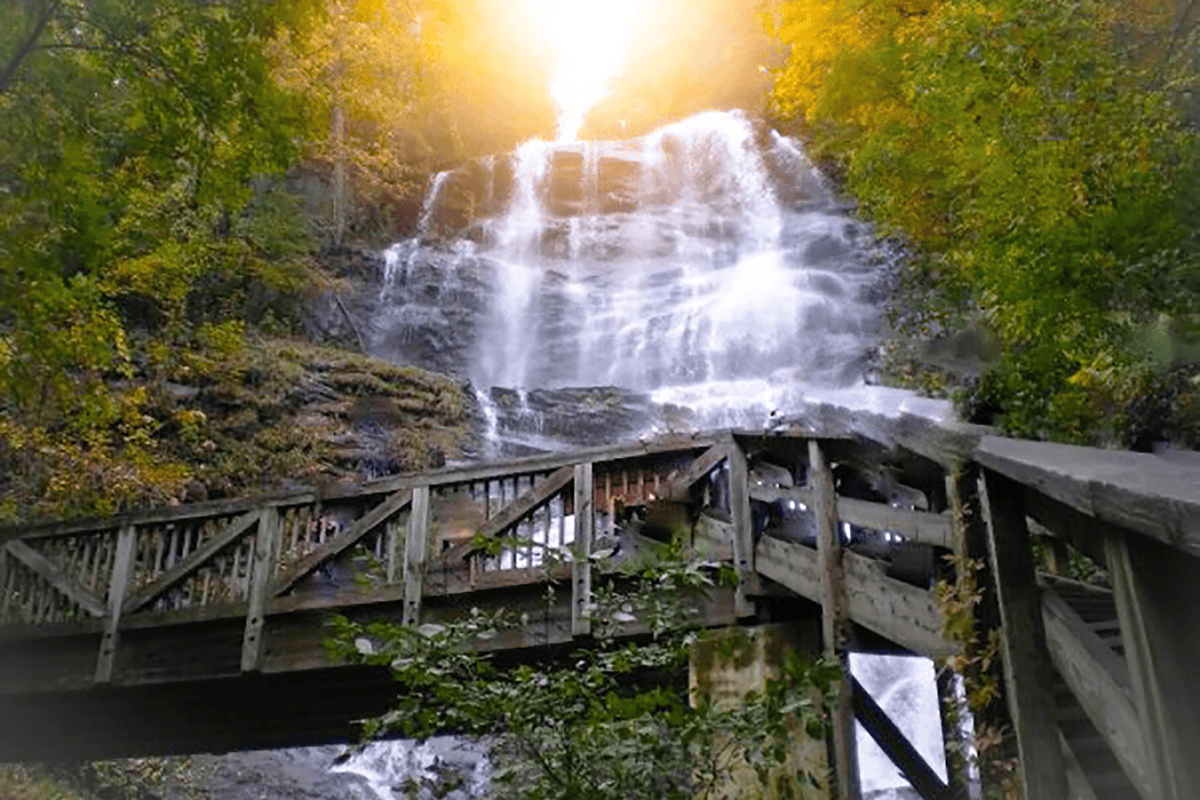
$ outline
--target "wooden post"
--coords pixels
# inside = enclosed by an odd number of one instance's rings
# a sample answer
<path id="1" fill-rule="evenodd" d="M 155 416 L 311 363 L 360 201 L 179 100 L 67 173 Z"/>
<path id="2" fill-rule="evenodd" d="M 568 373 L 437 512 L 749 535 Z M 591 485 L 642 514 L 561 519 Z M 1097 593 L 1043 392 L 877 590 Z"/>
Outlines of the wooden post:
<path id="1" fill-rule="evenodd" d="M 136 539 L 136 529 L 132 523 L 127 523 L 120 528 L 117 537 L 117 543 L 108 590 L 108 605 L 94 679 L 94 683 L 107 683 L 111 681 L 118 643 L 120 618 L 134 560 L 134 546 Z M 0 581 L 0 591 L 4 582 Z"/>
<path id="2" fill-rule="evenodd" d="M 0 544 L 0 624 L 3 624 L 6 619 L 8 606 L 10 601 L 7 583 L 8 579 L 8 565 L 9 555 L 6 547 Z"/>
<path id="3" fill-rule="evenodd" d="M 732 521 L 732 553 L 738 580 L 735 597 L 735 611 L 739 617 L 749 617 L 755 614 L 754 604 L 746 597 L 747 586 L 756 578 L 753 562 L 754 556 L 753 523 L 750 499 L 749 475 L 746 455 L 736 440 L 731 440 L 728 447 L 730 472 L 729 476 L 730 506 Z"/>
<path id="4" fill-rule="evenodd" d="M 1196 676 L 1200 674 L 1200 646 L 1196 632 L 1200 627 L 1200 559 L 1150 539 L 1116 531 L 1105 538 L 1107 560 L 1146 756 L 1150 780 L 1157 785 L 1157 800 L 1194 800 L 1200 796 L 1200 759 L 1196 758 L 1195 744 L 1200 741 L 1200 704 L 1195 691 Z"/>
<path id="5" fill-rule="evenodd" d="M 986 470 L 980 481 L 980 493 L 987 527 L 990 562 L 995 576 L 1002 626 L 1001 646 L 1009 710 L 1016 733 L 1020 774 L 1026 798 L 1042 800 L 1065 800 L 1067 790 L 1053 694 L 1054 671 L 1046 645 L 1040 597 L 1036 581 L 1020 483 Z"/>
<path id="6" fill-rule="evenodd" d="M 593 528 L 593 464 L 587 463 L 574 466 L 574 554 L 572 562 L 572 636 L 580 636 L 590 634 L 591 563 L 590 559 Z"/>
<path id="7" fill-rule="evenodd" d="M 404 585 L 404 604 L 402 621 L 406 625 L 418 625 L 420 618 L 420 611 L 423 589 L 423 582 L 427 552 L 427 542 L 430 524 L 430 486 L 420 486 L 413 489 L 412 507 L 405 544 Z"/>
<path id="8" fill-rule="evenodd" d="M 826 654 L 839 660 L 845 673 L 832 714 L 835 770 L 840 800 L 854 800 L 859 796 L 854 722 L 853 693 L 847 652 L 851 644 L 852 630 L 848 612 L 841 542 L 837 530 L 837 498 L 832 473 L 825 460 L 819 441 L 808 440 L 809 465 L 808 474 L 815 507 L 824 642 Z"/>
<path id="9" fill-rule="evenodd" d="M 1056 576 L 1071 577 L 1069 552 L 1066 543 L 1060 536 L 1050 536 L 1042 538 L 1042 543 L 1046 549 L 1047 557 L 1047 563 L 1046 567 L 1048 574 Z"/>
<path id="10" fill-rule="evenodd" d="M 279 531 L 279 512 L 276 506 L 268 506 L 263 508 L 259 518 L 252 558 L 247 614 L 243 642 L 241 668 L 243 672 L 259 671 L 263 650 L 263 633 L 265 621 L 266 603 L 269 596 L 274 569 L 274 554 Z"/>
<path id="11" fill-rule="evenodd" d="M 987 531 L 979 494 L 979 468 L 976 463 L 958 464 L 945 479 L 953 520 L 953 545 L 956 586 L 962 595 L 975 594 L 979 599 L 975 605 L 973 625 L 975 640 L 981 643 L 987 642 L 991 632 L 1002 628 L 994 576 L 991 568 L 987 540 Z M 1000 731 L 1010 727 L 1003 685 L 1003 663 L 996 662 L 987 671 L 981 666 L 968 668 L 964 680 L 970 680 L 976 669 L 981 673 L 992 672 L 1000 689 L 999 696 L 983 708 L 974 711 L 974 721 L 977 734 L 985 727 Z M 1010 739 L 1000 745 L 1001 758 L 1017 757 L 1016 747 Z M 987 779 L 981 774 L 981 782 Z"/>
<path id="12" fill-rule="evenodd" d="M 395 519 L 389 519 L 385 524 L 385 580 L 388 585 L 396 583 L 399 567 L 397 553 L 399 525 Z"/>

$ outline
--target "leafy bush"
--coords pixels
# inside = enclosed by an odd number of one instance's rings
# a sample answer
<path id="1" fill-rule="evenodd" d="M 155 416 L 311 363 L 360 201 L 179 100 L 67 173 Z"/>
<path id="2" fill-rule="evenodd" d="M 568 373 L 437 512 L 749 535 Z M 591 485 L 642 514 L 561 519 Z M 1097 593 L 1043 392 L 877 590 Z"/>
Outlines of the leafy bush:
<path id="1" fill-rule="evenodd" d="M 795 0 L 784 4 L 779 31 L 793 52 L 778 76 L 773 100 L 778 115 L 801 121 L 819 157 L 834 161 L 867 215 L 916 243 L 924 254 L 924 276 L 943 317 L 979 316 L 994 334 L 1002 352 L 970 403 L 975 407 L 997 406 L 1007 430 L 1024 436 L 1131 444 L 1132 411 L 1167 367 L 1137 343 L 1145 326 L 1164 315 L 1173 320 L 1194 320 L 1200 312 L 1200 217 L 1197 213 L 1200 138 L 1181 113 L 1181 103 L 1200 83 L 1195 62 L 1183 52 L 1198 34 L 1174 25 L 1166 5 L 1135 16 L 1111 0 L 1036 2 L 1032 0 L 979 0 L 956 4 L 935 0 Z"/>

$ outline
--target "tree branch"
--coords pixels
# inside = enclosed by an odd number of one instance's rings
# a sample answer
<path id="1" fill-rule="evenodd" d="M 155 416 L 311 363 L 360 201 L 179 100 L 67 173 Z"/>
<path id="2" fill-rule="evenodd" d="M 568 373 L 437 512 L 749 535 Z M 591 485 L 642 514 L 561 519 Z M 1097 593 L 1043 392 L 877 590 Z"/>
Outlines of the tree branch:
<path id="1" fill-rule="evenodd" d="M 18 49 L 10 58 L 0 73 L 0 95 L 6 94 L 13 83 L 17 73 L 24 62 L 36 48 L 38 40 L 51 20 L 55 15 L 60 7 L 60 0 L 51 0 L 43 9 L 35 24 L 33 29 Z"/>

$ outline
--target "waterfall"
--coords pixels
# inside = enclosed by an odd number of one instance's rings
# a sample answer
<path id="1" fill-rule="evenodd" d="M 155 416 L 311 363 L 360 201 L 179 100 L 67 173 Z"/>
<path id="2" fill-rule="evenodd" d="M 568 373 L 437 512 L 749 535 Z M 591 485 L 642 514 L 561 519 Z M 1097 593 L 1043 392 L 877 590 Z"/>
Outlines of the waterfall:
<path id="1" fill-rule="evenodd" d="M 883 324 L 878 307 L 866 298 L 879 273 L 879 248 L 871 249 L 864 225 L 838 211 L 820 178 L 794 142 L 761 128 L 739 112 L 706 112 L 662 128 L 640 139 L 618 142 L 526 142 L 502 165 L 494 157 L 433 178 L 418 227 L 427 232 L 460 193 L 474 198 L 477 249 L 458 264 L 480 284 L 467 327 L 454 333 L 457 340 L 469 339 L 464 372 L 477 385 L 532 389 L 609 385 L 683 404 L 692 396 L 722 397 L 722 409 L 757 414 L 806 390 L 862 385 L 864 362 Z M 419 280 L 401 295 L 391 291 L 380 313 L 411 319 L 437 316 L 414 308 L 437 309 L 450 318 L 455 299 L 428 300 Z M 434 259 L 437 245 L 423 245 L 418 238 L 396 245 L 387 257 L 388 281 L 401 274 L 411 282 L 415 263 Z M 394 360 L 423 363 L 421 354 L 381 345 L 376 354 Z"/>
<path id="2" fill-rule="evenodd" d="M 470 379 L 485 424 L 485 457 L 502 455 L 499 441 L 539 449 L 583 443 L 580 420 L 601 413 L 591 405 L 558 428 L 568 433 L 557 441 L 552 413 L 588 387 L 617 387 L 628 395 L 620 412 L 645 430 L 666 424 L 652 419 L 655 409 L 684 408 L 695 428 L 759 425 L 774 412 L 785 412 L 807 401 L 829 400 L 877 412 L 911 411 L 937 417 L 947 415 L 946 404 L 866 385 L 870 354 L 885 327 L 876 297 L 896 256 L 845 210 L 797 143 L 736 112 L 706 112 L 663 127 L 640 139 L 607 142 L 529 141 L 507 156 L 483 158 L 432 179 L 415 236 L 386 251 L 373 355 L 451 372 Z M 940 774 L 945 775 L 937 703 L 929 660 L 853 655 L 854 671 Z M 859 733 L 865 790 L 892 791 L 904 784 L 889 761 Z M 424 236 L 455 208 L 460 228 L 466 207 L 473 209 L 463 239 L 453 244 L 426 242 Z M 607 430 L 609 443 L 631 430 Z"/>

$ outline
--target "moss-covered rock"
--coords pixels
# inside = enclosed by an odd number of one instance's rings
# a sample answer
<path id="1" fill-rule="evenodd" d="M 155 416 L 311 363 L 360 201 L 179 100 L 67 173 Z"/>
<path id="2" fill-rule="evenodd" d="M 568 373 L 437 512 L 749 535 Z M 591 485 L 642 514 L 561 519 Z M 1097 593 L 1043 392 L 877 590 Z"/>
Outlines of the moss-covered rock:
<path id="1" fill-rule="evenodd" d="M 236 347 L 212 348 L 181 354 L 166 365 L 147 364 L 140 375 L 111 383 L 112 395 L 123 409 L 110 428 L 81 437 L 67 425 L 56 429 L 29 427 L 16 418 L 0 415 L 0 516 L 12 520 L 112 513 L 131 508 L 267 492 L 329 482 L 352 482 L 368 477 L 435 466 L 459 455 L 472 436 L 470 406 L 464 386 L 455 380 L 417 368 L 394 365 L 354 353 L 295 340 L 249 338 Z"/>

